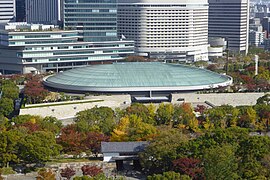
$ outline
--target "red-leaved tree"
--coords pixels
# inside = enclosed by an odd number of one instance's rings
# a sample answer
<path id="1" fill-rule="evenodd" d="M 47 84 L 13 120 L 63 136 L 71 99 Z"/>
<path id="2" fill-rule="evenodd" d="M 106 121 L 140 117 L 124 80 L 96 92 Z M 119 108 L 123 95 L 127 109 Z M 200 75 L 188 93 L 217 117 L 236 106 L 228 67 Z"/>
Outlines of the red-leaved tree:
<path id="1" fill-rule="evenodd" d="M 27 98 L 28 103 L 38 103 L 43 101 L 48 94 L 48 92 L 44 87 L 40 79 L 38 78 L 32 78 L 26 83 L 25 87 L 24 92 Z"/>
<path id="2" fill-rule="evenodd" d="M 85 151 L 85 147 L 83 144 L 84 138 L 85 140 L 85 136 L 84 134 L 77 131 L 76 126 L 77 125 L 72 124 L 70 125 L 65 126 L 67 127 L 62 128 L 60 135 L 57 139 L 57 143 L 61 145 L 63 148 L 63 152 L 68 153 L 75 154 L 77 155 L 84 151 Z"/>
<path id="3" fill-rule="evenodd" d="M 81 169 L 83 173 L 83 175 L 87 175 L 92 177 L 96 176 L 101 173 L 103 173 L 102 169 L 101 168 L 96 166 L 84 165 Z"/>
<path id="4" fill-rule="evenodd" d="M 66 178 L 68 180 L 70 180 L 72 176 L 73 176 L 77 173 L 76 172 L 74 169 L 67 167 L 64 169 L 62 169 L 60 173 L 61 177 Z"/>
<path id="5" fill-rule="evenodd" d="M 101 142 L 104 141 L 109 141 L 109 137 L 101 133 L 97 132 L 89 132 L 86 134 L 86 138 L 85 138 L 82 143 L 85 147 L 86 150 L 90 151 L 95 154 L 98 155 L 96 154 L 100 153 L 101 149 Z"/>
<path id="6" fill-rule="evenodd" d="M 196 180 L 200 180 L 204 179 L 203 170 L 203 168 L 201 166 L 201 161 L 199 159 L 191 158 L 181 158 L 173 161 L 173 166 L 175 170 L 176 171 L 181 173 L 179 174 L 185 174 L 189 176 L 193 179 Z"/>

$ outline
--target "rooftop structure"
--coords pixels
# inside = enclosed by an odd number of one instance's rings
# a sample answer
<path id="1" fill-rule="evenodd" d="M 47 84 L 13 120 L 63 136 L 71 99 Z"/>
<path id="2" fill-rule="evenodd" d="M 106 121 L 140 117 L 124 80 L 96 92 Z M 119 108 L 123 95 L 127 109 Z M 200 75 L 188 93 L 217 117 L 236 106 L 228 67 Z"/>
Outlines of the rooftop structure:
<path id="1" fill-rule="evenodd" d="M 138 141 L 134 142 L 101 142 L 101 151 L 103 154 L 103 160 L 106 162 L 129 160 L 138 160 L 138 153 L 144 151 L 145 149 L 149 144 L 149 142 L 145 141 Z M 119 169 L 119 165 L 117 162 L 117 169 Z"/>
<path id="2" fill-rule="evenodd" d="M 179 91 L 185 91 L 207 89 L 230 85 L 233 81 L 230 77 L 212 72 L 207 70 L 193 67 L 176 64 L 170 64 L 154 62 L 137 62 L 133 63 L 118 63 L 102 65 L 95 65 L 83 68 L 75 69 L 63 72 L 55 75 L 44 78 L 44 84 L 50 87 L 63 90 L 85 92 L 89 91 L 96 92 L 137 92 L 162 91 L 166 92 Z"/>

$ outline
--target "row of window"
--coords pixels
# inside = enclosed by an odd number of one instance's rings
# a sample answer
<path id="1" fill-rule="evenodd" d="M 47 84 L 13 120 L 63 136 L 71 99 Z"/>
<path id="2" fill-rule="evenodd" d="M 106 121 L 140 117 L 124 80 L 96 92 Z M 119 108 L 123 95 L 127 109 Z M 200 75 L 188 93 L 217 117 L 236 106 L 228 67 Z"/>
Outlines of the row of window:
<path id="1" fill-rule="evenodd" d="M 117 13 L 117 9 L 67 9 L 63 10 L 67 13 L 72 12 L 78 12 L 82 13 L 80 12 L 85 12 L 87 13 L 92 12 L 97 13 L 95 12 L 110 13 Z"/>
<path id="2" fill-rule="evenodd" d="M 80 3 L 78 4 L 83 3 L 116 3 L 116 0 L 65 0 L 65 3 Z"/>

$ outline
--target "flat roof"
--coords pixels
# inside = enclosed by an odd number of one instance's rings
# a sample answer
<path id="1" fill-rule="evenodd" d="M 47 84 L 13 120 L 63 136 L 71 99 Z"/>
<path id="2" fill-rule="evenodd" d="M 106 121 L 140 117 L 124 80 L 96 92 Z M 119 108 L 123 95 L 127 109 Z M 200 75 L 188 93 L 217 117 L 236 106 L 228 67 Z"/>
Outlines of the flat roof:
<path id="1" fill-rule="evenodd" d="M 184 65 L 155 62 L 127 62 L 123 63 L 119 63 L 100 65 L 94 65 L 86 67 L 74 69 L 62 72 L 58 74 L 47 77 L 44 80 L 44 84 L 47 86 L 59 89 L 77 91 L 112 92 L 145 91 L 169 91 L 194 90 L 214 88 L 220 86 L 226 86 L 232 83 L 232 77 L 227 76 L 212 72 L 207 70 Z"/>

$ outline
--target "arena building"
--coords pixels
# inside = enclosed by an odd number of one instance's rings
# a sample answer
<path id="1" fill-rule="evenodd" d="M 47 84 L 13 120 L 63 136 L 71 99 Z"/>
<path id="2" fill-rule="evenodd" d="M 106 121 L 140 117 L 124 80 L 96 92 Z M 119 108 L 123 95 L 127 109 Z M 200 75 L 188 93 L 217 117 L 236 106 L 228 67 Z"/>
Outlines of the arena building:
<path id="1" fill-rule="evenodd" d="M 62 72 L 58 74 L 49 76 L 44 78 L 44 84 L 49 87 L 61 90 L 76 92 L 100 92 L 113 93 L 118 92 L 125 93 L 138 94 L 142 92 L 147 92 L 152 98 L 152 93 L 158 94 L 166 92 L 167 93 L 182 91 L 188 91 L 208 89 L 215 88 L 232 84 L 232 78 L 228 76 L 215 73 L 207 70 L 184 65 L 155 62 L 135 62 L 129 63 L 119 63 L 100 65 L 94 65 L 86 67 L 74 69 Z"/>

